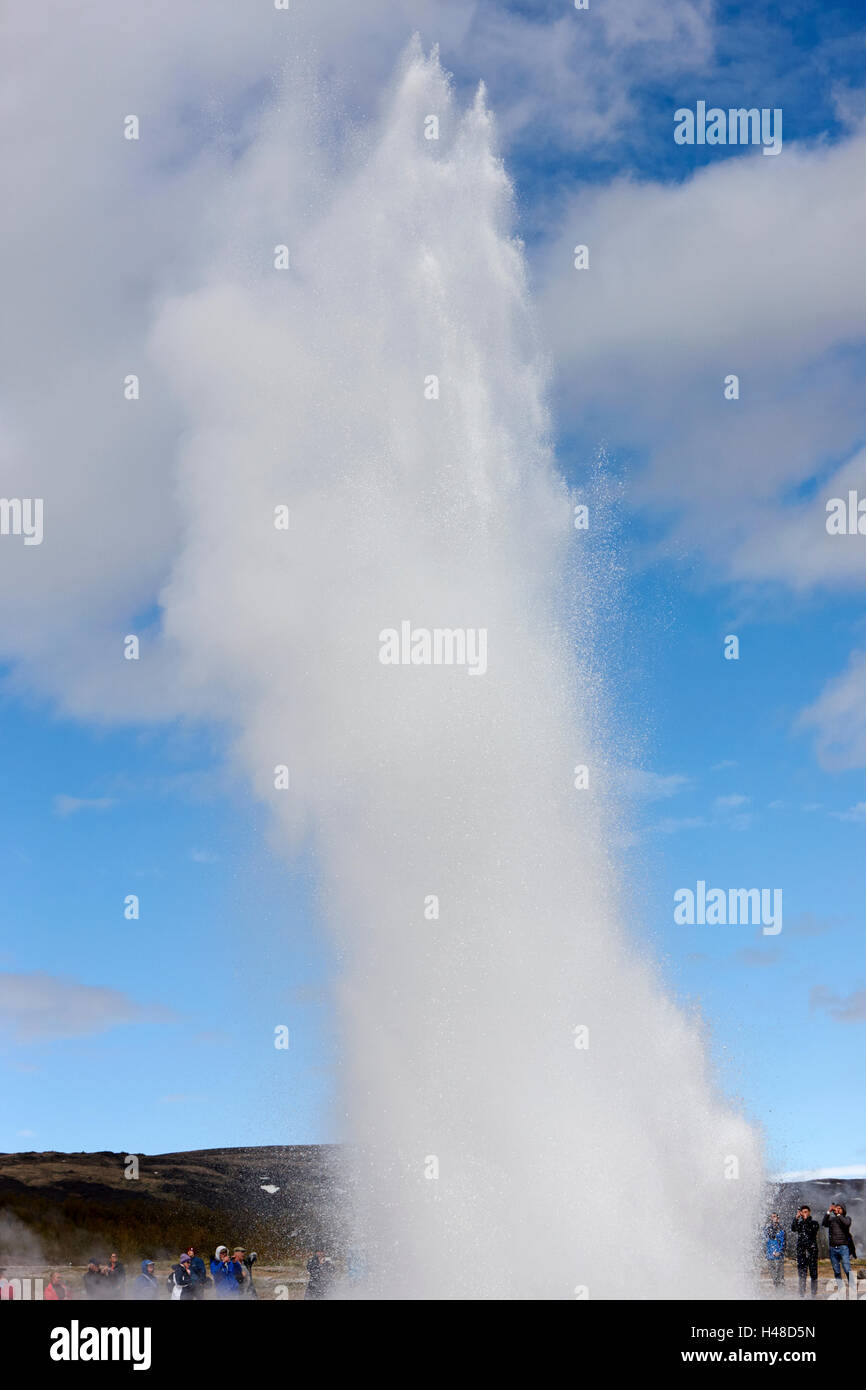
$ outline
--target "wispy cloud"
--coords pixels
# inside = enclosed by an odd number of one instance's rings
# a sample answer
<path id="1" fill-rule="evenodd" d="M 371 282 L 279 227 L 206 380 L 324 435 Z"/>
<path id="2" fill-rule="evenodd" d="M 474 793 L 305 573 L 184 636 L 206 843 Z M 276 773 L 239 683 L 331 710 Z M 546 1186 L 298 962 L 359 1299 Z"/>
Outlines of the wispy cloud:
<path id="1" fill-rule="evenodd" d="M 120 991 L 106 987 L 90 985 L 40 972 L 18 973 L 0 973 L 0 1025 L 20 1042 L 94 1035 L 123 1024 L 166 1021 L 173 1017 L 172 1012 L 160 1006 L 142 1006 Z"/>
<path id="2" fill-rule="evenodd" d="M 866 823 L 866 801 L 862 801 L 857 803 L 846 811 L 842 812 L 831 812 L 830 814 L 835 818 L 842 821 L 860 823 Z"/>
<path id="3" fill-rule="evenodd" d="M 620 776 L 621 783 L 626 794 L 636 800 L 651 801 L 666 799 L 678 794 L 690 785 L 691 778 L 681 773 L 662 774 L 642 769 L 632 768 L 623 770 Z"/>
<path id="4" fill-rule="evenodd" d="M 320 984 L 308 983 L 295 986 L 289 991 L 289 997 L 294 1004 L 300 1005 L 323 1006 L 327 1001 L 329 996 L 325 987 Z"/>
<path id="5" fill-rule="evenodd" d="M 232 1041 L 232 1036 L 227 1030 L 215 1029 L 204 1029 L 193 1035 L 192 1042 L 202 1046 L 219 1048 L 224 1047 Z"/>
<path id="6" fill-rule="evenodd" d="M 800 714 L 796 727 L 815 730 L 819 760 L 825 768 L 836 771 L 864 767 L 866 759 L 866 653 L 859 651 L 851 654 L 847 669 L 829 681 L 815 702 Z"/>
<path id="7" fill-rule="evenodd" d="M 777 947 L 768 947 L 763 949 L 756 947 L 745 947 L 734 953 L 734 960 L 740 964 L 752 967 L 765 967 L 779 964 L 780 954 Z"/>
<path id="8" fill-rule="evenodd" d="M 813 1009 L 822 1009 L 832 1018 L 843 1023 L 851 1023 L 866 1022 L 866 989 L 862 989 L 847 995 L 837 995 L 824 986 L 816 986 L 810 993 L 810 1004 Z"/>
<path id="9" fill-rule="evenodd" d="M 866 1165 L 850 1165 L 848 1166 L 825 1167 L 808 1170 L 799 1170 L 774 1174 L 771 1180 L 777 1182 L 787 1182 L 815 1180 L 850 1179 L 861 1179 L 866 1178 Z"/>
<path id="10" fill-rule="evenodd" d="M 674 834 L 680 831 L 705 827 L 708 823 L 704 817 L 693 817 L 677 818 L 669 817 L 663 819 L 650 828 L 655 831 L 662 834 Z"/>
<path id="11" fill-rule="evenodd" d="M 825 934 L 833 929 L 838 923 L 838 918 L 820 918 L 810 912 L 803 912 L 796 916 L 790 924 L 786 926 L 785 931 L 788 936 L 801 937 L 816 937 Z"/>
<path id="12" fill-rule="evenodd" d="M 64 818 L 82 811 L 105 811 L 116 805 L 116 799 L 107 797 L 97 798 L 83 798 L 60 794 L 53 798 L 53 809 L 55 814 Z"/>

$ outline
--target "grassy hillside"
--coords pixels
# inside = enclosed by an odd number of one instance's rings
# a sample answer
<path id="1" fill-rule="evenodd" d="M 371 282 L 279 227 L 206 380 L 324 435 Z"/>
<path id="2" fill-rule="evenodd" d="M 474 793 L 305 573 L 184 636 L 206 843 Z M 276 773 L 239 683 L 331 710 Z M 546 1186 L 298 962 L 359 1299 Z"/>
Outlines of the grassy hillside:
<path id="1" fill-rule="evenodd" d="M 336 1146 L 307 1146 L 286 1148 L 214 1149 L 193 1152 L 138 1156 L 138 1177 L 127 1178 L 127 1156 L 121 1153 L 26 1153 L 0 1156 L 0 1263 L 28 1258 L 77 1263 L 115 1249 L 127 1263 L 139 1260 L 143 1251 L 157 1258 L 174 1257 L 191 1242 L 204 1251 L 213 1251 L 217 1244 L 239 1242 L 273 1262 L 291 1260 L 323 1239 L 331 1249 L 342 1245 L 342 1212 L 346 1191 Z"/>

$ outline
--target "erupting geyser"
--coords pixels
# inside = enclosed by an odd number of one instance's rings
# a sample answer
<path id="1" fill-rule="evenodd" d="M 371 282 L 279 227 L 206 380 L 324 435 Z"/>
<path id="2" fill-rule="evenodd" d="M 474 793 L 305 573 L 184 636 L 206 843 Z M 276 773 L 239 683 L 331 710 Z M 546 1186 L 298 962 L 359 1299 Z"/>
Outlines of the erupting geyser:
<path id="1" fill-rule="evenodd" d="M 222 244 L 196 293 L 166 304 L 153 335 L 154 358 L 170 372 L 190 421 L 179 465 L 186 543 L 164 595 L 165 625 L 199 709 L 232 721 L 238 758 L 278 818 L 288 848 L 304 837 L 315 849 L 324 907 L 339 946 L 347 1135 L 357 1155 L 357 1224 L 371 1272 L 364 1293 L 407 1297 L 572 1298 L 580 1285 L 593 1297 L 718 1297 L 745 1293 L 762 1162 L 754 1133 L 714 1092 L 699 1032 L 667 998 L 652 965 L 623 933 L 599 775 L 587 791 L 574 789 L 574 764 L 604 769 L 593 693 L 564 614 L 574 590 L 574 546 L 592 547 L 571 525 L 571 501 L 550 454 L 544 365 L 535 341 L 521 247 L 513 235 L 512 195 L 482 95 L 461 114 L 437 60 L 412 45 L 379 130 L 340 139 L 316 102 L 286 98 L 243 163 Z M 411 644 L 418 631 L 443 634 L 438 662 Z M 408 659 L 382 660 L 386 632 L 399 633 Z M 276 269 L 271 248 L 286 243 L 290 269 Z M 274 767 L 289 767 L 289 789 L 275 789 Z M 479 650 L 484 632 L 484 670 L 458 655 Z M 288 529 L 273 524 L 279 506 L 288 508 Z"/>

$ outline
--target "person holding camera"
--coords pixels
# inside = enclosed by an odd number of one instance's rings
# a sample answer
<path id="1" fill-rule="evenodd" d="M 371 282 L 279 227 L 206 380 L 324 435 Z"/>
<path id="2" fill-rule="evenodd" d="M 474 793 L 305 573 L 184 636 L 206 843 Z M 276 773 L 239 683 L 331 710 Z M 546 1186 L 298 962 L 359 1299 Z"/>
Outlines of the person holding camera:
<path id="1" fill-rule="evenodd" d="M 851 1219 L 846 1213 L 846 1208 L 842 1203 L 831 1203 L 821 1223 L 828 1231 L 829 1253 L 837 1288 L 844 1289 L 850 1282 L 850 1235 Z M 841 1279 L 840 1265 L 845 1275 L 845 1282 Z"/>
<path id="2" fill-rule="evenodd" d="M 806 1276 L 808 1271 L 811 1283 L 811 1298 L 817 1297 L 818 1285 L 818 1254 L 817 1239 L 819 1228 L 818 1222 L 811 1216 L 811 1208 L 806 1204 L 802 1204 L 798 1209 L 791 1225 L 791 1230 L 796 1233 L 796 1254 L 800 1297 L 805 1297 L 806 1289 Z"/>
<path id="3" fill-rule="evenodd" d="M 104 1300 L 108 1298 L 107 1269 L 95 1257 L 89 1261 L 88 1267 L 83 1277 L 83 1282 L 85 1294 L 88 1299 Z"/>

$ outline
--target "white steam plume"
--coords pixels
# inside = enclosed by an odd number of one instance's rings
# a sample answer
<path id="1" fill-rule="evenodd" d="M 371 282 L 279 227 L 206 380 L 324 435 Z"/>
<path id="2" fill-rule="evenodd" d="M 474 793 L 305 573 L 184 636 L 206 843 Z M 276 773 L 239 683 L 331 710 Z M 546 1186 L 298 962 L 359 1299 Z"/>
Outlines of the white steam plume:
<path id="1" fill-rule="evenodd" d="M 200 291 L 164 305 L 152 351 L 175 382 L 190 423 L 180 463 L 185 545 L 163 597 L 166 635 L 178 650 L 193 708 L 232 720 L 238 758 L 276 814 L 287 846 L 311 837 L 341 962 L 348 1135 L 359 1150 L 358 1219 L 372 1270 L 365 1292 L 413 1297 L 568 1298 L 583 1284 L 593 1297 L 734 1295 L 745 1290 L 761 1161 L 753 1132 L 714 1095 L 700 1034 L 675 1008 L 619 927 L 615 869 L 595 791 L 574 790 L 574 764 L 603 767 L 590 745 L 597 700 L 563 613 L 576 544 L 568 494 L 553 465 L 521 249 L 512 234 L 512 199 L 482 95 L 461 115 L 439 64 L 412 45 L 381 127 L 325 154 L 323 130 L 287 101 L 239 176 L 224 244 Z M 461 667 L 381 665 L 379 633 L 407 621 L 421 628 L 486 629 L 490 669 L 475 677 Z M 307 149 L 302 177 L 286 178 L 281 151 Z M 289 243 L 292 269 L 272 269 L 272 246 Z M 290 767 L 291 789 L 274 791 L 274 766 Z M 290 507 L 290 530 L 274 529 L 277 505 Z M 425 398 L 425 377 L 440 377 L 440 399 Z M 426 116 L 438 116 L 440 139 L 425 139 Z M 589 1050 L 574 1047 L 576 1026 L 589 1027 Z M 424 917 L 428 894 L 439 898 L 439 919 Z"/>

